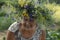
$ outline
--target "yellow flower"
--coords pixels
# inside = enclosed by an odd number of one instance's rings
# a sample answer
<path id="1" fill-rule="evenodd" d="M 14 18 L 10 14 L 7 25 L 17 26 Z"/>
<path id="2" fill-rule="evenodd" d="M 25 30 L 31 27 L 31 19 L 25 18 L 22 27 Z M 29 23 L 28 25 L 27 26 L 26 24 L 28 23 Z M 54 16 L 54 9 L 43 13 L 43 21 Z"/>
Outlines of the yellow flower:
<path id="1" fill-rule="evenodd" d="M 23 16 L 27 16 L 28 18 L 28 14 L 26 13 L 24 13 Z"/>
<path id="2" fill-rule="evenodd" d="M 28 15 L 25 9 L 23 12 L 23 16 L 27 16 L 28 18 Z"/>
<path id="3" fill-rule="evenodd" d="M 31 0 L 27 0 L 26 3 L 27 4 L 28 4 L 32 1 Z"/>
<path id="4" fill-rule="evenodd" d="M 22 7 L 25 5 L 26 5 L 32 1 L 30 0 L 18 0 L 19 5 Z"/>
<path id="5" fill-rule="evenodd" d="M 26 2 L 26 0 L 18 0 L 19 6 L 20 4 L 22 8 Z"/>

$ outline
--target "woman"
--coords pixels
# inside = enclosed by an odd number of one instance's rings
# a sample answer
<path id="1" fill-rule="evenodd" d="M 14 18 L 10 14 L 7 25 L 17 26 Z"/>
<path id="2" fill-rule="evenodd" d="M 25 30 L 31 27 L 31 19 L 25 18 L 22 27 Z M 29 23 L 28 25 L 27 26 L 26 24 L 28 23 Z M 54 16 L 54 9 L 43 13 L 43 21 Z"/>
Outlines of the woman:
<path id="1" fill-rule="evenodd" d="M 36 16 L 32 16 L 35 14 L 31 14 L 25 13 L 27 14 L 23 15 L 23 18 L 21 22 L 14 22 L 9 28 L 7 34 L 7 40 L 45 40 L 46 35 L 45 37 L 45 31 L 43 30 L 38 29 L 40 28 L 37 23 L 35 17 Z M 30 15 L 31 15 L 31 16 L 30 17 Z M 28 18 L 28 16 L 29 16 L 29 17 Z"/>
<path id="2" fill-rule="evenodd" d="M 23 8 L 27 10 L 23 13 L 22 17 L 23 15 L 22 20 L 23 21 L 18 22 L 14 22 L 9 28 L 7 34 L 7 40 L 45 40 L 46 36 L 44 35 L 46 35 L 44 30 L 40 30 L 40 26 L 38 24 L 36 20 L 37 16 L 36 17 L 35 12 L 32 12 L 32 11 L 34 7 L 33 7 L 31 5 L 25 6 L 27 7 L 23 6 L 25 7 Z"/>

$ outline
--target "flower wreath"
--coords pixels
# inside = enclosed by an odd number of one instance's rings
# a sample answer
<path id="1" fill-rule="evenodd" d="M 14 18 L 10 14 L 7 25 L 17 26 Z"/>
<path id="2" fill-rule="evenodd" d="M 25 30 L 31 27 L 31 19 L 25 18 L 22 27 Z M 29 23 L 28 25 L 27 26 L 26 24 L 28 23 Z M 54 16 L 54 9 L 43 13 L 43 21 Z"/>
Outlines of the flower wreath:
<path id="1" fill-rule="evenodd" d="M 21 14 L 23 14 L 23 16 L 28 16 L 26 17 L 34 18 L 37 22 L 45 25 L 48 26 L 54 23 L 53 22 L 52 16 L 54 12 L 53 11 L 48 9 L 49 8 L 45 8 L 47 7 L 43 5 L 45 4 L 39 4 L 39 2 L 38 0 L 37 5 L 35 4 L 36 2 L 33 1 L 35 0 L 20 0 L 18 1 L 20 13 Z M 21 16 L 22 15 L 20 15 L 20 16 Z"/>

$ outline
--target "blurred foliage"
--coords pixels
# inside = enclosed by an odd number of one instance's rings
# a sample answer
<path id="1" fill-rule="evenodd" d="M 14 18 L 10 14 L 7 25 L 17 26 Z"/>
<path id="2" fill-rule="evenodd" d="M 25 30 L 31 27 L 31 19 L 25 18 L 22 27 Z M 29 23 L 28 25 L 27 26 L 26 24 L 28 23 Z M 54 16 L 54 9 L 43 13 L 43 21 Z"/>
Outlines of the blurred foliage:
<path id="1" fill-rule="evenodd" d="M 8 27 L 12 24 L 10 23 L 14 22 L 11 18 L 1 17 L 0 18 L 0 30 L 2 31 L 8 29 Z"/>
<path id="2" fill-rule="evenodd" d="M 46 4 L 45 6 L 50 10 L 54 11 L 54 12 L 53 16 L 52 16 L 55 22 L 59 24 L 60 20 L 60 5 L 56 4 L 57 3 L 54 3 L 50 4 Z"/>
<path id="3" fill-rule="evenodd" d="M 56 30 L 47 30 L 46 33 L 47 31 L 46 38 L 47 36 L 46 40 L 60 40 L 60 30 L 59 32 L 60 29 Z"/>
<path id="4" fill-rule="evenodd" d="M 5 36 L 4 38 L 3 36 L 3 40 L 6 40 Z"/>
<path id="5" fill-rule="evenodd" d="M 54 3 L 60 4 L 60 0 L 49 0 L 50 3 L 56 2 Z"/>

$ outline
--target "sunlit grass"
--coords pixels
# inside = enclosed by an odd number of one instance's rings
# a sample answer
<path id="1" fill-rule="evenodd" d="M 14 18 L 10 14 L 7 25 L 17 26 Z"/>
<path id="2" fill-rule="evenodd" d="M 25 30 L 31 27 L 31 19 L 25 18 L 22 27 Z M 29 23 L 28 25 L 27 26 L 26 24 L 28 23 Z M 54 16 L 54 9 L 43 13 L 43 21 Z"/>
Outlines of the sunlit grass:
<path id="1" fill-rule="evenodd" d="M 55 12 L 53 16 L 53 17 L 57 23 L 58 22 L 60 21 L 60 6 L 54 3 L 52 4 L 46 4 L 45 6 L 49 9 Z"/>
<path id="2" fill-rule="evenodd" d="M 55 9 L 56 10 L 54 15 L 52 16 L 55 18 L 56 22 L 60 21 L 60 6 L 59 5 L 55 6 L 54 10 Z"/>

